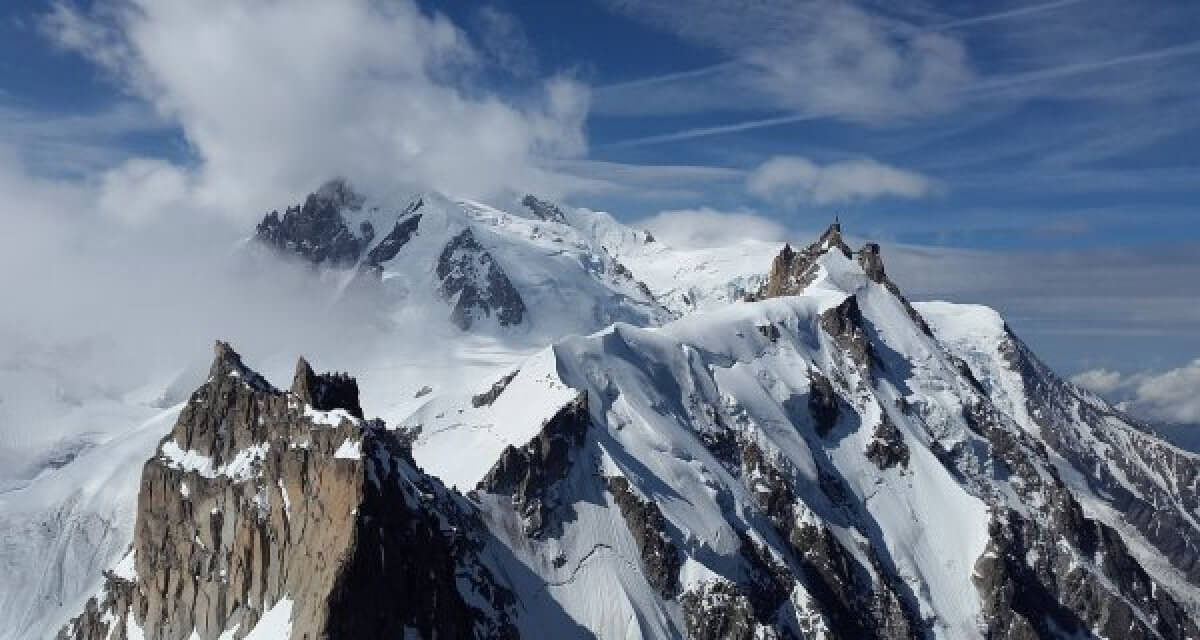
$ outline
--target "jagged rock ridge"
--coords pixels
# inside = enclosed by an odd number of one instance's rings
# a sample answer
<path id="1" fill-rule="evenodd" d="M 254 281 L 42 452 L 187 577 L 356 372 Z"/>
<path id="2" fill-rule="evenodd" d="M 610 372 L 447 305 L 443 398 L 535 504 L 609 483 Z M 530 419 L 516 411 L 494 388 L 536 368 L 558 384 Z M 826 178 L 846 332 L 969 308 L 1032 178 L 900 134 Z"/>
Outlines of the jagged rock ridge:
<path id="1" fill-rule="evenodd" d="M 194 393 L 176 424 L 143 471 L 134 540 L 123 572 L 108 574 L 102 593 L 60 633 L 60 638 L 195 638 L 240 637 L 280 606 L 291 638 L 400 637 L 413 631 L 427 637 L 507 637 L 515 634 L 511 619 L 512 596 L 477 558 L 484 530 L 466 501 L 417 469 L 404 445 L 378 422 L 362 420 L 355 380 L 344 375 L 315 374 L 301 358 L 291 392 L 280 392 L 246 367 L 229 345 L 218 342 L 209 380 Z"/>

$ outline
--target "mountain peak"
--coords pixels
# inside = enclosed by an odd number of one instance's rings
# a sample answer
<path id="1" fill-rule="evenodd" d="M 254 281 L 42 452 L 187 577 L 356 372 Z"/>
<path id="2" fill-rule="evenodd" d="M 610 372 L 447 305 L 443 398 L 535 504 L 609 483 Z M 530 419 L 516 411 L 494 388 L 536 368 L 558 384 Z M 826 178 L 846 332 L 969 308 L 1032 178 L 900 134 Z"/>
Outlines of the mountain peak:
<path id="1" fill-rule="evenodd" d="M 820 237 L 816 243 L 809 248 L 818 248 L 821 254 L 831 249 L 836 248 L 840 250 L 847 258 L 851 257 L 852 251 L 845 243 L 841 234 L 841 227 L 840 222 L 834 221 Z"/>
<path id="2" fill-rule="evenodd" d="M 346 209 L 357 210 L 362 208 L 366 198 L 350 184 L 348 180 L 342 177 L 335 177 L 324 183 L 310 198 L 317 198 L 328 202 L 336 209 Z"/>
<path id="3" fill-rule="evenodd" d="M 240 378 L 253 388 L 266 391 L 275 389 L 260 374 L 246 366 L 239 355 L 228 342 L 217 340 L 214 345 L 214 357 L 209 374 L 210 381 L 218 381 L 230 378 Z"/>
<path id="4" fill-rule="evenodd" d="M 854 253 L 842 238 L 840 222 L 833 222 L 816 242 L 797 252 L 788 243 L 773 260 L 765 287 L 760 297 L 775 297 L 791 295 L 797 295 L 814 280 L 817 274 L 816 264 L 818 259 L 832 250 L 838 250 L 847 258 L 852 258 Z"/>
<path id="5" fill-rule="evenodd" d="M 363 419 L 363 412 L 359 400 L 359 391 L 356 380 L 347 374 L 339 373 L 316 374 L 309 363 L 304 357 L 299 357 L 290 391 L 307 404 L 320 411 L 343 409 L 355 417 Z"/>

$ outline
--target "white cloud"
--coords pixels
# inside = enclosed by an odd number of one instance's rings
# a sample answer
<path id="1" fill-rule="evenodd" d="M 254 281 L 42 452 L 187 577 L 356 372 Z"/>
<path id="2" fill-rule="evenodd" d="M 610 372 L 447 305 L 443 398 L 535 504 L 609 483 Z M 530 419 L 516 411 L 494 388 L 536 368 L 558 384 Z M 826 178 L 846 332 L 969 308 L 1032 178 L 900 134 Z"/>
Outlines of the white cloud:
<path id="1" fill-rule="evenodd" d="M 1169 422 L 1184 423 L 1200 423 L 1200 359 L 1196 359 L 1187 365 L 1160 373 L 1140 376 L 1135 388 L 1135 397 L 1129 410 Z"/>
<path id="2" fill-rule="evenodd" d="M 1072 377 L 1072 381 L 1081 386 L 1117 399 L 1123 409 L 1136 416 L 1156 422 L 1181 424 L 1186 423 L 1200 423 L 1200 357 L 1178 368 L 1155 372 L 1141 372 L 1125 376 L 1115 371 L 1100 369 L 1086 371 Z"/>
<path id="3" fill-rule="evenodd" d="M 801 156 L 776 156 L 763 163 L 747 177 L 747 188 L 750 193 L 768 200 L 790 204 L 808 203 L 822 205 L 867 200 L 883 197 L 919 198 L 935 191 L 935 184 L 923 175 L 883 164 L 870 159 L 847 160 L 821 165 Z"/>
<path id="4" fill-rule="evenodd" d="M 1101 394 L 1111 393 L 1121 386 L 1123 378 L 1120 372 L 1101 368 L 1081 372 L 1071 377 L 1071 382 L 1077 385 Z"/>
<path id="5" fill-rule="evenodd" d="M 701 248 L 730 245 L 744 239 L 752 239 L 768 241 L 782 241 L 788 234 L 787 229 L 773 220 L 760 216 L 749 210 L 727 212 L 705 207 L 696 209 L 668 210 L 635 222 L 634 226 L 647 229 L 658 239 L 670 246 L 681 248 Z"/>
<path id="6" fill-rule="evenodd" d="M 163 160 L 148 158 L 132 158 L 100 175 L 97 203 L 100 212 L 129 223 L 141 223 L 151 220 L 166 211 L 185 211 L 191 184 L 189 174 L 179 167 Z"/>
<path id="7" fill-rule="evenodd" d="M 529 88 L 526 95 L 504 100 L 479 88 L 486 60 L 459 29 L 442 16 L 425 14 L 410 0 L 381 3 L 368 0 L 268 2 L 161 0 L 106 0 L 86 12 L 60 3 L 44 23 L 60 45 L 81 53 L 111 73 L 126 92 L 145 100 L 182 130 L 199 161 L 179 170 L 188 172 L 189 198 L 196 205 L 249 217 L 297 197 L 333 175 L 347 175 L 366 188 L 417 185 L 478 197 L 509 189 L 556 191 L 542 159 L 575 156 L 586 150 L 582 126 L 588 103 L 587 90 L 568 77 L 554 77 Z M 504 37 L 491 30 L 489 51 Z"/>

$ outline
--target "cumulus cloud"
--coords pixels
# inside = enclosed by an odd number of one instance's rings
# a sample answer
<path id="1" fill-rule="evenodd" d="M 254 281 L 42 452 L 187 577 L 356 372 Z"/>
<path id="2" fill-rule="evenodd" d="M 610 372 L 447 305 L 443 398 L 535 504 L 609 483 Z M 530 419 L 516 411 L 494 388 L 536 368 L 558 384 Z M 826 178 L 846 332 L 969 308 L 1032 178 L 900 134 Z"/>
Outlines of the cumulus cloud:
<path id="1" fill-rule="evenodd" d="M 130 426 L 128 414 L 97 416 L 98 406 L 133 407 L 130 395 L 143 386 L 154 394 L 190 363 L 205 366 L 213 339 L 229 339 L 266 373 L 282 377 L 300 352 L 324 366 L 353 371 L 385 353 L 435 358 L 455 337 L 408 339 L 394 322 L 450 331 L 441 309 L 386 311 L 386 301 L 335 295 L 308 270 L 263 256 L 250 265 L 240 246 L 263 212 L 295 203 L 331 176 L 342 175 L 385 198 L 422 187 L 479 197 L 516 188 L 554 195 L 560 179 L 551 167 L 586 151 L 582 125 L 588 99 L 586 89 L 567 76 L 532 81 L 502 97 L 487 89 L 486 75 L 499 63 L 444 17 L 424 12 L 409 0 L 277 1 L 100 0 L 56 3 L 42 21 L 45 32 L 60 47 L 87 57 L 123 94 L 117 107 L 85 119 L 0 111 L 0 191 L 6 195 L 0 213 L 0 270 L 0 469 L 20 468 L 36 452 L 64 438 Z M 186 143 L 184 158 L 143 155 L 140 146 L 119 144 L 120 135 L 146 133 L 178 133 Z M 500 46 L 504 30 L 496 27 L 489 46 Z"/>
<path id="2" fill-rule="evenodd" d="M 750 210 L 724 211 L 706 207 L 695 209 L 666 210 L 632 224 L 649 230 L 657 239 L 671 246 L 679 248 L 701 248 L 730 245 L 744 239 L 751 239 L 767 241 L 782 241 L 787 234 L 786 228 L 774 221 L 761 216 Z"/>
<path id="3" fill-rule="evenodd" d="M 1132 414 L 1155 422 L 1168 423 L 1200 423 L 1200 357 L 1180 367 L 1163 371 L 1140 372 L 1126 376 L 1118 372 L 1104 369 L 1089 370 L 1072 377 L 1072 381 L 1079 385 L 1118 400 L 1121 407 Z"/>
<path id="4" fill-rule="evenodd" d="M 1122 385 L 1123 377 L 1120 372 L 1101 368 L 1081 372 L 1071 377 L 1071 381 L 1077 385 L 1101 394 L 1106 394 L 1116 390 Z"/>
<path id="5" fill-rule="evenodd" d="M 103 0 L 86 9 L 59 3 L 44 22 L 46 30 L 63 48 L 81 53 L 107 71 L 128 94 L 146 101 L 183 131 L 197 162 L 177 168 L 190 174 L 179 184 L 193 203 L 250 216 L 308 190 L 333 175 L 349 175 L 365 187 L 395 188 L 397 184 L 418 185 L 481 198 L 510 188 L 554 193 L 553 178 L 544 168 L 543 158 L 572 157 L 586 150 L 582 125 L 589 101 L 585 87 L 563 75 L 530 85 L 516 97 L 504 99 L 480 89 L 488 58 L 471 43 L 466 34 L 441 15 L 423 13 L 412 1 L 375 2 L 368 0 L 245 3 L 231 0 L 197 3 L 184 0 Z M 139 164 L 119 168 L 110 185 L 117 189 L 150 167 Z M 499 27 L 488 29 L 488 51 L 499 51 L 507 34 Z M 159 166 L 156 189 L 171 176 Z"/>
<path id="6" fill-rule="evenodd" d="M 766 161 L 751 172 L 747 178 L 747 188 L 750 193 L 767 200 L 789 204 L 809 204 L 824 205 L 867 200 L 884 197 L 918 198 L 929 194 L 936 189 L 935 183 L 921 174 L 886 165 L 870 159 L 849 160 L 820 165 L 807 158 L 798 156 L 776 156 Z"/>

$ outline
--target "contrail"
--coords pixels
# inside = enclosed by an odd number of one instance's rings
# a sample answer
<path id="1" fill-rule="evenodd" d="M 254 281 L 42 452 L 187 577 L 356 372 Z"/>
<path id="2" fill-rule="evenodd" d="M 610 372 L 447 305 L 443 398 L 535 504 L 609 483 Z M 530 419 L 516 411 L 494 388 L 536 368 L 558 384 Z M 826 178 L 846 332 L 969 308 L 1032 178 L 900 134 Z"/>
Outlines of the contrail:
<path id="1" fill-rule="evenodd" d="M 983 80 L 962 89 L 958 93 L 973 93 L 1006 88 L 1129 64 L 1200 54 L 1200 40 L 1145 52 L 1116 57 L 1098 61 L 1078 63 L 1013 74 Z M 830 112 L 794 114 L 714 126 L 693 128 L 664 134 L 643 137 L 620 141 L 603 146 L 614 148 L 634 147 L 769 127 L 816 119 L 836 115 Z"/>
<path id="2" fill-rule="evenodd" d="M 934 25 L 921 29 L 921 31 L 937 31 L 948 30 L 971 25 L 1001 20 L 1024 15 L 1039 13 L 1081 3 L 1088 0 L 1057 0 L 1052 2 L 1036 5 L 1027 6 L 1000 12 L 976 16 Z"/>
<path id="3" fill-rule="evenodd" d="M 1200 40 L 1144 52 L 1115 57 L 1104 60 L 1071 64 L 1055 67 L 1011 74 L 981 81 L 964 89 L 964 92 L 972 92 L 1003 88 L 1099 70 L 1122 65 L 1148 61 L 1167 59 L 1200 53 Z"/>
<path id="4" fill-rule="evenodd" d="M 626 148 L 717 135 L 818 119 L 832 114 L 826 113 L 795 114 L 708 127 L 701 127 L 688 129 L 665 134 L 629 139 L 608 144 L 602 146 L 610 148 Z"/>

